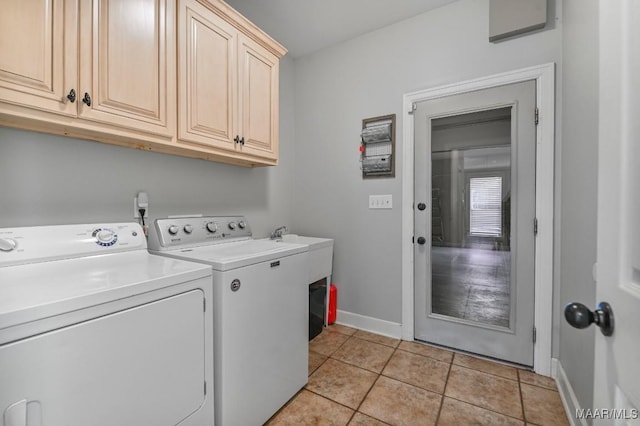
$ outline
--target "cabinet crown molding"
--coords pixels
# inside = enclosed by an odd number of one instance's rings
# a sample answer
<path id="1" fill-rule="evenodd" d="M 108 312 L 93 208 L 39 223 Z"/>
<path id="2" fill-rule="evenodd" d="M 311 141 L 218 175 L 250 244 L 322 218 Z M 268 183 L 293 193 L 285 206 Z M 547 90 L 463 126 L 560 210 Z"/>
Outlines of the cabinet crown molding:
<path id="1" fill-rule="evenodd" d="M 225 2 L 221 0 L 196 0 L 228 22 L 241 32 L 275 55 L 280 58 L 287 53 L 287 49 L 257 26 Z"/>

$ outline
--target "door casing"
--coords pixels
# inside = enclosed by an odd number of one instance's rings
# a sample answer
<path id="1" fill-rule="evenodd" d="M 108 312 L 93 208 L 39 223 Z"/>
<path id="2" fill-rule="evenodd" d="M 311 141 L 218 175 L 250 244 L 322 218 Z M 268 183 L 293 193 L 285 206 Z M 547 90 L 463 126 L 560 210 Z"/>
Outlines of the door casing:
<path id="1" fill-rule="evenodd" d="M 538 233 L 536 237 L 535 260 L 535 277 L 534 324 L 538 333 L 534 347 L 534 371 L 539 374 L 551 376 L 551 357 L 553 294 L 554 187 L 555 115 L 555 63 L 541 65 L 405 94 L 403 98 L 403 140 L 407 143 L 403 145 L 402 222 L 402 339 L 414 341 L 414 266 L 412 238 L 414 234 L 414 134 L 413 103 L 530 80 L 536 80 L 536 100 L 539 116 L 536 138 L 536 217 L 538 221 Z"/>

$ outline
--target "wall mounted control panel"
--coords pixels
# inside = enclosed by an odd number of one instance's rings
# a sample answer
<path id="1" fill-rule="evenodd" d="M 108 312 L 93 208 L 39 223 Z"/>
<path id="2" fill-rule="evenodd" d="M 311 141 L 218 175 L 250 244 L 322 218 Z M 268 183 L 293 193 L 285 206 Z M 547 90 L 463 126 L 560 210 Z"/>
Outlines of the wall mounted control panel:
<path id="1" fill-rule="evenodd" d="M 149 250 L 166 250 L 178 246 L 183 247 L 207 245 L 220 241 L 228 241 L 234 239 L 250 239 L 252 235 L 249 224 L 243 216 L 197 216 L 192 217 L 166 218 L 156 219 L 150 233 L 149 240 Z"/>
<path id="2" fill-rule="evenodd" d="M 382 177 L 395 177 L 394 159 L 395 155 L 395 114 L 384 116 L 364 119 L 362 123 L 361 144 L 360 149 L 362 174 L 363 178 Z"/>

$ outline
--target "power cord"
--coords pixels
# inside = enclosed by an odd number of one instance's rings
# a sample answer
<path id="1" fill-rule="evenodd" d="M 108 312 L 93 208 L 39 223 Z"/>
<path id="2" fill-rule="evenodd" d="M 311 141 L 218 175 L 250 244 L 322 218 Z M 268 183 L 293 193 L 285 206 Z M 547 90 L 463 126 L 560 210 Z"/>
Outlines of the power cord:
<path id="1" fill-rule="evenodd" d="M 138 211 L 141 221 L 140 221 L 143 229 L 144 235 L 148 238 L 148 230 L 145 223 L 145 215 L 148 209 L 149 203 L 148 194 L 142 191 L 137 194 L 137 196 L 135 200 Z"/>
<path id="2" fill-rule="evenodd" d="M 144 217 L 146 212 L 146 209 L 144 208 L 139 208 L 138 212 L 139 212 L 140 217 L 143 230 L 143 231 L 146 237 L 148 235 Z"/>

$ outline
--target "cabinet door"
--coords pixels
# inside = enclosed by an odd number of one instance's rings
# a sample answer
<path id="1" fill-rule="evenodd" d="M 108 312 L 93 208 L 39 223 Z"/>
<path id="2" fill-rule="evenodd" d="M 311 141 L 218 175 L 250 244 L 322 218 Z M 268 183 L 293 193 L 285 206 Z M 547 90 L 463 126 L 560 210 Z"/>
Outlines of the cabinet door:
<path id="1" fill-rule="evenodd" d="M 84 0 L 80 6 L 80 98 L 86 94 L 91 98 L 90 105 L 85 102 L 80 103 L 79 114 L 81 118 L 171 137 L 175 133 L 175 0 Z"/>
<path id="2" fill-rule="evenodd" d="M 181 0 L 179 4 L 178 33 L 178 79 L 179 105 L 178 136 L 180 140 L 234 151 L 234 139 L 237 135 L 236 112 L 237 86 L 236 77 L 237 73 L 236 56 L 237 30 L 200 4 L 194 0 Z"/>
<path id="3" fill-rule="evenodd" d="M 244 143 L 241 147 L 242 152 L 249 154 L 276 160 L 278 156 L 278 96 L 279 66 L 277 57 L 244 35 L 240 35 L 239 42 L 239 74 L 240 82 L 239 86 L 240 118 L 240 134 L 244 139 Z"/>
<path id="4" fill-rule="evenodd" d="M 72 88 L 77 92 L 77 41 L 76 37 L 77 29 L 76 8 L 75 1 L 49 0 L 30 1 L 20 0 L 3 0 L 1 5 L 0 20 L 0 101 L 47 111 L 70 115 L 76 115 L 76 106 L 67 99 L 66 96 Z"/>

